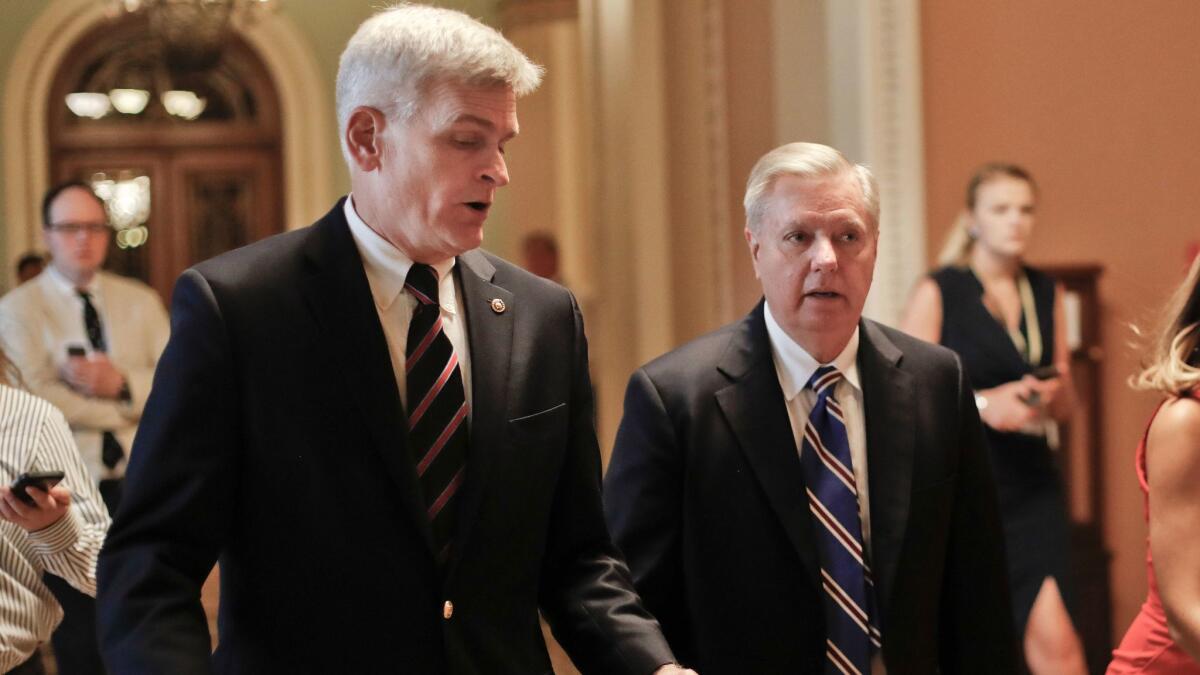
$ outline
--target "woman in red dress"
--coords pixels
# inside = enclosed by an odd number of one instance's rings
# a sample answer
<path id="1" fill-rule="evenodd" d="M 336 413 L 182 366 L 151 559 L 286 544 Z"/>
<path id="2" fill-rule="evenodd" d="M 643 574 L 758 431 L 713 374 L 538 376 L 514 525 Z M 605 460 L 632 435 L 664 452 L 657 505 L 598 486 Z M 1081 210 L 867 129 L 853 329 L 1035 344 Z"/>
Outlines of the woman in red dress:
<path id="1" fill-rule="evenodd" d="M 1155 337 L 1147 366 L 1131 381 L 1136 388 L 1160 392 L 1167 397 L 1154 414 L 1136 453 L 1136 470 L 1146 498 L 1145 506 L 1149 528 L 1147 560 L 1148 594 L 1140 612 L 1127 631 L 1108 668 L 1107 675 L 1147 674 L 1200 675 L 1200 537 L 1195 536 L 1200 524 L 1200 399 L 1200 256 L 1193 263 L 1187 278 L 1172 298 L 1165 315 L 1165 325 Z"/>

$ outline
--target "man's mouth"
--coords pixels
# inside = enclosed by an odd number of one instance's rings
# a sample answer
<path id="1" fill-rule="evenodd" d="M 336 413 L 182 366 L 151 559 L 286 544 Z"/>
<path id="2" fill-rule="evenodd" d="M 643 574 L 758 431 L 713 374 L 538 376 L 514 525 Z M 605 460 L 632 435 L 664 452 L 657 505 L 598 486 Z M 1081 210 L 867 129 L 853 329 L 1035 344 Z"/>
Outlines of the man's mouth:
<path id="1" fill-rule="evenodd" d="M 465 202 L 466 206 L 475 210 L 482 213 L 486 213 L 491 203 L 479 201 L 473 201 L 471 202 Z"/>
<path id="2" fill-rule="evenodd" d="M 840 294 L 832 291 L 817 290 L 808 292 L 805 295 L 809 297 L 814 297 L 824 299 L 834 299 L 840 297 Z"/>

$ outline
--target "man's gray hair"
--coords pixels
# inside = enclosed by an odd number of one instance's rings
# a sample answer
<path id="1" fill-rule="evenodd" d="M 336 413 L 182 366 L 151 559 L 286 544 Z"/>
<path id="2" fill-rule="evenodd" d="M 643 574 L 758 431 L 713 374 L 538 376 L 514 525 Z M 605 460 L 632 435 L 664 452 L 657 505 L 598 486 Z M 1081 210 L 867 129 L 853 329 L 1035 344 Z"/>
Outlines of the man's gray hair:
<path id="1" fill-rule="evenodd" d="M 343 152 L 348 156 L 344 133 L 351 111 L 360 106 L 376 107 L 390 119 L 405 121 L 414 114 L 426 86 L 435 81 L 446 79 L 474 86 L 509 86 L 519 98 L 534 91 L 541 82 L 543 68 L 535 64 L 496 30 L 458 11 L 407 3 L 403 3 L 379 12 L 361 24 L 341 54 L 336 86 L 336 107 Z"/>
<path id="2" fill-rule="evenodd" d="M 871 171 L 865 166 L 852 163 L 837 150 L 825 145 L 813 143 L 795 142 L 778 147 L 760 158 L 751 171 L 748 181 L 743 203 L 746 214 L 747 227 L 752 231 L 757 232 L 767 207 L 768 196 L 775 180 L 782 175 L 793 175 L 805 178 L 819 178 L 835 176 L 845 173 L 851 173 L 857 178 L 863 195 L 863 205 L 873 227 L 878 228 L 880 208 L 877 182 Z"/>

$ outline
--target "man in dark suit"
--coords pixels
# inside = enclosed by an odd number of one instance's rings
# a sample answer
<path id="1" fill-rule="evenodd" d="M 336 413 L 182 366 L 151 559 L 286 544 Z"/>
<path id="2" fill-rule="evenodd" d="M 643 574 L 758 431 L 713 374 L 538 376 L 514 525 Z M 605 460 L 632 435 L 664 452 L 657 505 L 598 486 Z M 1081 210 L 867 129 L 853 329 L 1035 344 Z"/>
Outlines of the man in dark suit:
<path id="1" fill-rule="evenodd" d="M 365 21 L 343 52 L 338 79 L 339 122 L 354 191 L 316 224 L 218 257 L 186 271 L 177 283 L 172 310 L 173 328 L 132 455 L 127 494 L 100 560 L 100 600 L 104 657 L 114 673 L 548 673 L 551 667 L 537 620 L 539 607 L 576 664 L 587 673 L 680 673 L 654 619 L 643 608 L 604 524 L 585 339 L 578 306 L 568 291 L 477 249 L 494 194 L 509 181 L 502 150 L 517 132 L 515 99 L 537 87 L 541 72 L 497 32 L 457 12 L 403 4 Z M 213 656 L 200 600 L 201 583 L 219 557 L 221 576 L 219 644 Z"/>
<path id="2" fill-rule="evenodd" d="M 629 562 L 637 587 L 679 657 L 707 675 L 727 673 L 1010 673 L 1016 670 L 1015 639 L 1010 626 L 1001 530 L 975 402 L 963 371 L 954 354 L 860 317 L 873 276 L 878 236 L 878 193 L 872 174 L 827 146 L 794 142 L 761 158 L 748 181 L 746 239 L 765 298 L 749 316 L 652 361 L 633 375 L 605 485 L 605 508 L 613 537 Z"/>

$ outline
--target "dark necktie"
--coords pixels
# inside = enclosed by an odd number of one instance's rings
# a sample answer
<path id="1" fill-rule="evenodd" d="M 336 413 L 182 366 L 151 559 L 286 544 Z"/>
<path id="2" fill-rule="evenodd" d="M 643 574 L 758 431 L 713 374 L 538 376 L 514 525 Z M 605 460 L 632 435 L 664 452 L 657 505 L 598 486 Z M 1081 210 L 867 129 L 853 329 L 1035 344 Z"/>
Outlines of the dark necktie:
<path id="1" fill-rule="evenodd" d="M 406 349 L 406 377 L 408 420 L 408 445 L 415 463 L 433 533 L 438 562 L 443 565 L 449 558 L 457 517 L 455 497 L 464 479 L 468 440 L 467 418 L 468 413 L 462 376 L 454 349 L 443 329 L 438 297 L 438 274 L 428 265 L 414 264 L 407 275 L 405 288 L 418 299 L 409 328 Z"/>
<path id="2" fill-rule="evenodd" d="M 881 635 L 874 605 L 874 592 L 869 563 L 864 550 L 856 482 L 843 413 L 833 393 L 842 376 L 833 366 L 822 366 L 813 375 L 806 386 L 817 392 L 817 399 L 805 426 L 801 455 L 821 570 L 824 614 L 827 633 L 825 671 L 827 675 L 870 673 L 870 655 L 881 647 Z"/>
<path id="3" fill-rule="evenodd" d="M 89 341 L 94 351 L 101 352 L 107 351 L 102 323 L 95 307 L 92 303 L 90 292 L 83 290 L 76 290 L 83 302 L 83 316 L 85 328 Z M 104 431 L 102 435 L 102 450 L 101 457 L 104 465 L 110 469 L 114 468 L 125 455 L 124 451 L 120 443 L 111 431 Z"/>

